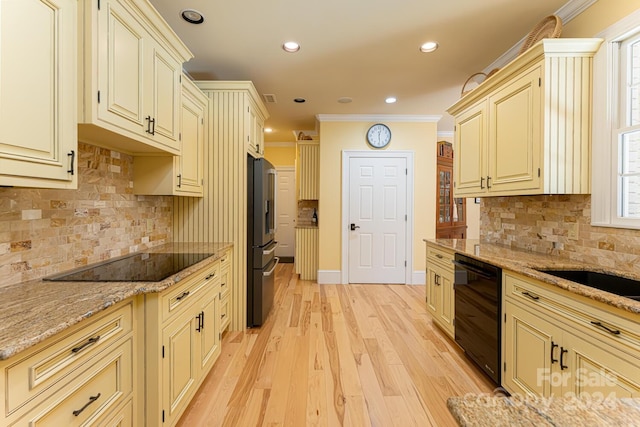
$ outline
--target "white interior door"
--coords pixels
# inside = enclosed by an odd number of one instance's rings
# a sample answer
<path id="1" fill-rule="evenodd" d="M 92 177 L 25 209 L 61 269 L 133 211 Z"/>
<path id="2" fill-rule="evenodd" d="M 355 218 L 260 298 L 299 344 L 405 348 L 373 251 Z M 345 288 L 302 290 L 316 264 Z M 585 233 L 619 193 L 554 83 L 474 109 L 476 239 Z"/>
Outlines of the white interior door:
<path id="1" fill-rule="evenodd" d="M 294 257 L 295 251 L 295 229 L 297 214 L 297 205 L 295 191 L 295 169 L 291 167 L 285 168 L 277 168 L 277 197 L 276 201 L 277 223 L 275 240 L 279 242 L 279 246 L 276 250 L 276 256 L 281 257 Z"/>
<path id="2" fill-rule="evenodd" d="M 405 283 L 406 275 L 407 203 L 407 159 L 399 157 L 388 158 L 382 157 L 350 157 L 349 162 L 349 219 L 350 229 L 346 231 L 349 235 L 349 283 Z"/>

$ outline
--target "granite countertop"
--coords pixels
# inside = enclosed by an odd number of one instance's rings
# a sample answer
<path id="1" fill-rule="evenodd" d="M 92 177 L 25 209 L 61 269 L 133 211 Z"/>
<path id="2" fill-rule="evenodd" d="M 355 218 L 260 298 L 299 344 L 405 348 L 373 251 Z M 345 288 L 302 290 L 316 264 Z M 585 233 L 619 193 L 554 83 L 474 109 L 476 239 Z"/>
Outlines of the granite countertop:
<path id="1" fill-rule="evenodd" d="M 209 253 L 213 255 L 163 280 L 156 282 L 59 282 L 44 281 L 40 279 L 0 288 L 0 300 L 2 304 L 0 310 L 0 360 L 6 359 L 113 305 L 130 297 L 140 294 L 161 292 L 177 283 L 183 278 L 219 259 L 232 244 L 228 243 L 170 243 L 143 251 L 150 253 Z"/>
<path id="2" fill-rule="evenodd" d="M 422 239 L 426 242 L 434 244 L 494 265 L 501 268 L 513 271 L 558 287 L 567 291 L 599 301 L 636 314 L 640 314 L 640 302 L 597 289 L 568 280 L 540 272 L 535 269 L 566 270 L 586 270 L 617 275 L 631 279 L 640 280 L 640 275 L 637 271 L 615 270 L 574 261 L 551 254 L 542 254 L 484 242 L 474 239 Z"/>
<path id="3" fill-rule="evenodd" d="M 578 427 L 623 426 L 628 427 L 637 426 L 640 419 L 640 399 L 623 398 L 615 399 L 579 398 L 549 398 L 490 396 L 470 394 L 462 397 L 452 397 L 447 400 L 447 406 L 458 423 L 462 427 L 508 427 L 523 426 L 540 427 L 549 426 Z"/>

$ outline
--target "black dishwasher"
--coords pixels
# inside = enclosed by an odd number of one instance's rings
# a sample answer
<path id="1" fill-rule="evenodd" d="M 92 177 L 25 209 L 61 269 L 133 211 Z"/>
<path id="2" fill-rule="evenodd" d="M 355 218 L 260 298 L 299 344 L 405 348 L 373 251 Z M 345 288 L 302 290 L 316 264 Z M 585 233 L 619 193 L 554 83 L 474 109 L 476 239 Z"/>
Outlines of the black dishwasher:
<path id="1" fill-rule="evenodd" d="M 501 349 L 500 345 L 501 331 L 501 309 L 502 273 L 500 268 L 461 254 L 456 254 L 454 262 L 455 268 L 454 284 L 455 294 L 455 341 L 463 348 L 466 353 L 496 384 L 500 385 L 501 377 Z"/>

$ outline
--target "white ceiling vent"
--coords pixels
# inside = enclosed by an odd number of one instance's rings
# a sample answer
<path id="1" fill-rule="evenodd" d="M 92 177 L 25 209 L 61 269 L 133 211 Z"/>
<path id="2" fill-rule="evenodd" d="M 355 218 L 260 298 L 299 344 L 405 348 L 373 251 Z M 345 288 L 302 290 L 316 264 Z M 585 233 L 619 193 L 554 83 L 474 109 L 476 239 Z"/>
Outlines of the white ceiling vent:
<path id="1" fill-rule="evenodd" d="M 269 104 L 273 104 L 277 103 L 276 95 L 274 94 L 264 94 L 262 95 L 265 103 Z"/>

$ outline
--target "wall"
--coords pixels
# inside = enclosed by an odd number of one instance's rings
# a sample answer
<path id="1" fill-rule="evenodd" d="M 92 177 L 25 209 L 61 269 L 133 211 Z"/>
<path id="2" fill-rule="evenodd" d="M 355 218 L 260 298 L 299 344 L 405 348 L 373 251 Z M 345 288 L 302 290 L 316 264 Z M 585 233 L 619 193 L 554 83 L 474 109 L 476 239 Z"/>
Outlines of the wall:
<path id="1" fill-rule="evenodd" d="M 634 269 L 640 272 L 640 231 L 635 230 L 595 227 L 590 225 L 591 199 L 589 195 L 552 195 L 545 196 L 494 197 L 482 199 L 481 236 L 483 240 L 516 248 L 552 254 L 593 265 L 612 268 Z"/>
<path id="2" fill-rule="evenodd" d="M 171 228 L 172 197 L 136 196 L 132 194 L 133 160 L 131 156 L 85 144 L 79 143 L 78 152 L 78 190 L 63 190 L 12 188 L 0 188 L 0 287 L 41 277 L 141 250 L 171 241 L 172 237 Z"/>
<path id="3" fill-rule="evenodd" d="M 571 196 L 526 196 L 518 197 L 486 198 L 482 200 L 481 215 L 481 239 L 510 246 L 539 252 L 552 253 L 578 261 L 609 268 L 620 268 L 640 270 L 640 230 L 608 228 L 591 226 L 591 195 L 573 195 Z M 616 0 L 599 0 L 563 28 L 563 37 L 591 37 L 638 9 L 638 2 L 628 2 Z"/>
<path id="4" fill-rule="evenodd" d="M 296 148 L 295 143 L 270 143 L 266 142 L 264 149 L 264 157 L 275 166 L 295 166 L 296 162 Z"/>
<path id="5" fill-rule="evenodd" d="M 319 271 L 339 272 L 341 268 L 342 229 L 341 224 L 342 150 L 372 150 L 367 144 L 365 138 L 366 132 L 373 122 L 342 122 L 320 121 L 320 194 L 318 215 L 320 219 L 319 240 Z M 409 150 L 414 152 L 414 181 L 413 268 L 414 272 L 423 272 L 425 268 L 425 245 L 423 238 L 435 238 L 435 215 L 434 202 L 435 198 L 437 122 L 394 122 L 390 119 L 384 121 L 391 129 L 393 138 L 387 150 Z"/>

